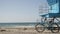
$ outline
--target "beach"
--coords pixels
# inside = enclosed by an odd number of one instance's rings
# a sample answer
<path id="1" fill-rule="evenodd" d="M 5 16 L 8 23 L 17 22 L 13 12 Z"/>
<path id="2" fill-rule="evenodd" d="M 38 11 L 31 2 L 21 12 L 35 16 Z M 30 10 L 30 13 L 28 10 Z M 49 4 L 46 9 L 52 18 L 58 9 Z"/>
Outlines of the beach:
<path id="1" fill-rule="evenodd" d="M 60 34 L 60 32 L 58 33 L 52 33 L 51 31 L 47 30 L 43 31 L 45 32 L 39 33 L 34 29 L 36 28 L 28 27 L 22 27 L 24 28 L 20 27 L 22 28 L 0 28 L 0 34 Z"/>

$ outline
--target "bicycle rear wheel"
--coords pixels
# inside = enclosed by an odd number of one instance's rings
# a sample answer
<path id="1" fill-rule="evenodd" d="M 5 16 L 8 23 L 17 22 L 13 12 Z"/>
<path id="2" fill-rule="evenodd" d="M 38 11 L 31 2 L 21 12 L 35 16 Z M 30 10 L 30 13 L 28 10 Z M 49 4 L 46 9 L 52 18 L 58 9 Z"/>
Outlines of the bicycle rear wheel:
<path id="1" fill-rule="evenodd" d="M 36 31 L 40 33 L 42 33 L 45 29 L 45 27 L 43 25 L 39 24 L 38 23 L 35 27 Z"/>
<path id="2" fill-rule="evenodd" d="M 60 32 L 59 31 L 59 25 L 56 23 L 52 23 L 54 24 L 50 24 L 52 25 L 51 30 L 51 32 L 56 33 Z"/>

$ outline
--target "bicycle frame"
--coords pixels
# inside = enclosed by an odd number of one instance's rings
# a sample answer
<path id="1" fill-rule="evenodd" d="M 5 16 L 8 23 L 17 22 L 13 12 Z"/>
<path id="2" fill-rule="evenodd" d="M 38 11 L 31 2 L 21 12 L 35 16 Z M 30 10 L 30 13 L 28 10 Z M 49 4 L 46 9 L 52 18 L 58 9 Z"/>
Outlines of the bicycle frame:
<path id="1" fill-rule="evenodd" d="M 41 20 L 42 24 L 40 23 L 42 25 L 46 28 L 52 27 L 51 24 L 56 23 L 57 25 L 60 21 L 56 18 L 54 17 L 51 21 L 47 21 L 47 18 L 42 17 L 44 18 L 44 21 Z M 53 21 L 56 19 L 58 22 L 57 23 Z"/>

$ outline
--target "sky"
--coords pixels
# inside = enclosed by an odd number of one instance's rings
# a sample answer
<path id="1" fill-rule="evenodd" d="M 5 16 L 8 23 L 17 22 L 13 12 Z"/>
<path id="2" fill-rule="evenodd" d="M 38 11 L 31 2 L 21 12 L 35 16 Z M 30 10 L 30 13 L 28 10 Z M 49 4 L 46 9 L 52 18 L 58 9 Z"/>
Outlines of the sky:
<path id="1" fill-rule="evenodd" d="M 39 7 L 42 3 L 42 5 L 46 4 L 46 0 L 0 0 L 0 22 L 36 22 L 36 21 L 39 17 Z"/>

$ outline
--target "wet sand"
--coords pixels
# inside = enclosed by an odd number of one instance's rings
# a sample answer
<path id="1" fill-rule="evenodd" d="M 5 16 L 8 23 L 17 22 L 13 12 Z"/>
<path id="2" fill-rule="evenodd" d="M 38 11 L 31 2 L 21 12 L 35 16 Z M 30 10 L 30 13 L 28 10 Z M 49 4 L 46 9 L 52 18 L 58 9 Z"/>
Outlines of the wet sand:
<path id="1" fill-rule="evenodd" d="M 0 34 L 60 34 L 60 32 L 58 33 L 53 33 L 50 31 L 46 30 L 42 33 L 38 33 L 35 29 L 36 28 L 2 28 L 4 29 L 0 29 Z"/>

